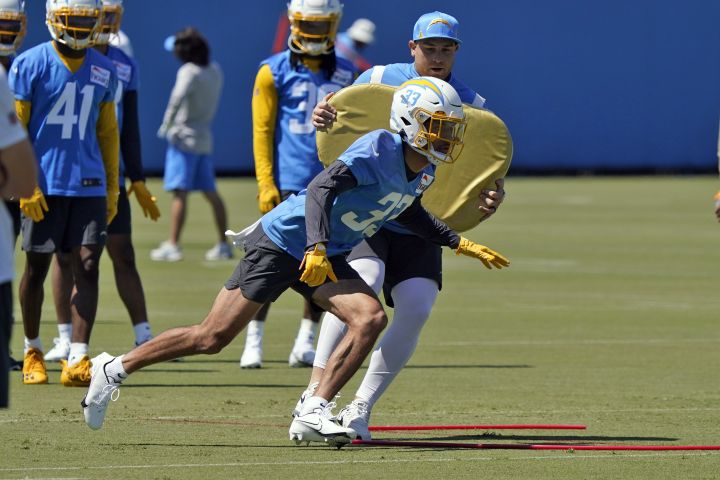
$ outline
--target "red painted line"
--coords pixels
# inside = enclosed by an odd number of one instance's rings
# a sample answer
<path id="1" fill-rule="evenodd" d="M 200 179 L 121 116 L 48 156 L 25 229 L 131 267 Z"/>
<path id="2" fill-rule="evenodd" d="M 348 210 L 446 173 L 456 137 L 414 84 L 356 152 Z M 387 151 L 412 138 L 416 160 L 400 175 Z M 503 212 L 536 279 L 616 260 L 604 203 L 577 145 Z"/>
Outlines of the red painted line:
<path id="1" fill-rule="evenodd" d="M 446 442 L 420 441 L 369 440 L 353 440 L 351 445 L 378 446 L 421 448 L 468 449 L 517 449 L 528 450 L 601 451 L 680 451 L 703 450 L 720 450 L 720 445 L 595 445 L 549 444 L 517 444 L 505 443 L 481 444 Z"/>
<path id="2" fill-rule="evenodd" d="M 499 424 L 495 425 L 489 424 L 484 425 L 428 425 L 406 426 L 370 426 L 369 431 L 418 431 L 441 430 L 500 430 L 507 429 L 518 430 L 525 429 L 548 430 L 584 430 L 588 428 L 584 425 L 562 424 Z"/>

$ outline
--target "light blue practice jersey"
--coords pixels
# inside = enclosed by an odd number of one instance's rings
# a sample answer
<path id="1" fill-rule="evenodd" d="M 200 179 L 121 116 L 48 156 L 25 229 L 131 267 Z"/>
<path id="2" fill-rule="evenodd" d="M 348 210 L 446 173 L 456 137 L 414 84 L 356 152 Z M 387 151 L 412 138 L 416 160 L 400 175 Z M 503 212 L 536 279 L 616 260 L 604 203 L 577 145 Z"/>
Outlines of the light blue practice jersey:
<path id="1" fill-rule="evenodd" d="M 399 63 L 382 66 L 376 66 L 362 73 L 355 82 L 355 84 L 364 84 L 368 83 L 383 84 L 391 86 L 399 86 L 407 81 L 421 76 L 416 70 L 413 63 Z M 477 108 L 482 108 L 485 103 L 485 99 L 450 74 L 449 79 L 445 79 L 457 92 L 462 102 Z M 398 233 L 411 234 L 412 232 L 395 222 L 389 222 L 385 227 Z M 434 173 L 435 167 L 432 167 Z"/>
<path id="2" fill-rule="evenodd" d="M 376 130 L 357 139 L 337 160 L 347 165 L 357 180 L 357 186 L 338 195 L 334 201 L 330 217 L 330 237 L 327 248 L 328 256 L 346 253 L 365 238 L 373 235 L 387 221 L 396 217 L 430 186 L 434 178 L 430 169 L 425 169 L 412 180 L 408 181 L 400 136 L 385 130 Z M 297 259 L 302 259 L 306 246 L 305 203 L 307 191 L 303 190 L 296 196 L 292 196 L 261 218 L 263 228 L 270 239 Z"/>
<path id="3" fill-rule="evenodd" d="M 124 93 L 128 91 L 137 91 L 139 87 L 139 77 L 137 65 L 135 61 L 119 48 L 109 45 L 106 57 L 110 59 L 115 66 L 118 79 L 116 92 L 114 97 L 116 105 L 116 115 L 120 133 L 121 132 L 123 121 L 123 103 Z M 122 155 L 120 155 L 119 176 L 119 182 L 122 187 L 124 184 L 124 175 L 125 169 Z"/>
<path id="4" fill-rule="evenodd" d="M 275 165 L 274 170 L 278 187 L 282 191 L 298 191 L 304 189 L 309 183 L 324 167 L 318 159 L 315 136 L 315 127 L 311 124 L 312 111 L 316 105 L 327 93 L 334 92 L 353 83 L 356 71 L 353 63 L 337 57 L 336 70 L 330 79 L 326 78 L 325 72 L 321 69 L 314 73 L 300 62 L 295 68 L 291 62 L 290 50 L 286 50 L 263 61 L 260 65 L 268 65 L 272 73 L 278 97 L 278 110 L 276 118 L 273 156 Z"/>
<path id="5" fill-rule="evenodd" d="M 40 164 L 39 185 L 45 195 L 76 196 L 106 196 L 106 176 L 96 132 L 96 126 L 100 111 L 100 103 L 114 101 L 117 87 L 116 68 L 108 58 L 92 49 L 88 49 L 82 67 L 75 73 L 69 71 L 49 41 L 28 50 L 16 58 L 10 72 L 10 85 L 16 99 L 31 102 L 31 113 L 28 129 L 29 138 L 33 145 Z"/>

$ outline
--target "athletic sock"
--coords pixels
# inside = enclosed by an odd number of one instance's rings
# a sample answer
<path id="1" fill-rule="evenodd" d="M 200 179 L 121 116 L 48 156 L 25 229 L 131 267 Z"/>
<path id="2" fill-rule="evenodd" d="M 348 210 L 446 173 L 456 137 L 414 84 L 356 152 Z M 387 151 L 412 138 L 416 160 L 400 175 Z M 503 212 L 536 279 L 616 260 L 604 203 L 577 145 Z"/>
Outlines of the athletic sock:
<path id="1" fill-rule="evenodd" d="M 30 348 L 34 348 L 42 352 L 43 350 L 42 343 L 39 337 L 32 339 L 25 337 L 24 344 L 24 353 L 26 354 Z"/>
<path id="2" fill-rule="evenodd" d="M 88 344 L 86 343 L 74 342 L 70 344 L 70 351 L 67 364 L 68 366 L 72 366 L 78 363 L 82 358 L 88 354 Z"/>
<path id="3" fill-rule="evenodd" d="M 139 346 L 153 338 L 150 325 L 146 320 L 133 326 L 135 337 L 135 345 Z"/>
<path id="4" fill-rule="evenodd" d="M 315 339 L 317 332 L 318 326 L 318 322 L 314 322 L 310 319 L 304 318 L 301 321 L 295 343 L 313 343 Z"/>
<path id="5" fill-rule="evenodd" d="M 106 376 L 113 380 L 118 384 L 125 380 L 129 375 L 123 367 L 122 362 L 124 355 L 116 357 L 111 361 L 105 365 L 104 369 Z"/>
<path id="6" fill-rule="evenodd" d="M 62 324 L 62 323 L 57 325 L 58 329 L 59 338 L 69 343 L 71 342 L 72 332 L 72 323 Z"/>
<path id="7" fill-rule="evenodd" d="M 318 396 L 313 396 L 303 401 L 302 407 L 300 411 L 300 415 L 304 415 L 312 412 L 315 408 L 324 407 L 328 404 L 328 400 Z"/>

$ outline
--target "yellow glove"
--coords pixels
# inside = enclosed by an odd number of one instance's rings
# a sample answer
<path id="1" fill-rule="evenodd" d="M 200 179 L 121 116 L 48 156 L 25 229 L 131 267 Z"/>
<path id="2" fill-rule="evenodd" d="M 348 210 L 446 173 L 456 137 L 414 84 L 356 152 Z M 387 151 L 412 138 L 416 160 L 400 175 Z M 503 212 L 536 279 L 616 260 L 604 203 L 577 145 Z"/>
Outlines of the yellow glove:
<path id="1" fill-rule="evenodd" d="M 313 249 L 306 251 L 299 269 L 304 270 L 300 278 L 301 281 L 312 287 L 323 285 L 328 277 L 333 283 L 338 281 L 333 271 L 331 263 L 327 257 L 325 246 L 319 242 Z"/>
<path id="2" fill-rule="evenodd" d="M 128 196 L 135 192 L 135 196 L 143 211 L 144 216 L 147 218 L 149 214 L 152 221 L 156 221 L 161 215 L 158 207 L 156 203 L 157 199 L 149 191 L 146 186 L 145 181 L 140 180 L 132 182 L 128 192 Z"/>
<path id="3" fill-rule="evenodd" d="M 461 237 L 460 243 L 456 251 L 456 255 L 464 255 L 476 258 L 482 261 L 486 268 L 491 269 L 493 266 L 498 269 L 509 266 L 510 264 L 509 260 L 500 254 L 487 247 L 473 242 L 463 237 Z"/>
<path id="4" fill-rule="evenodd" d="M 260 212 L 263 214 L 267 213 L 281 202 L 280 192 L 279 191 L 273 182 L 264 182 L 258 184 L 258 204 Z"/>
<path id="5" fill-rule="evenodd" d="M 35 222 L 41 222 L 44 218 L 44 212 L 48 212 L 49 210 L 46 200 L 40 188 L 36 186 L 33 193 L 30 198 L 20 198 L 20 208 L 23 214 Z"/>
<path id="6" fill-rule="evenodd" d="M 106 199 L 107 204 L 106 211 L 106 224 L 110 225 L 114 218 L 116 217 L 118 209 L 118 202 L 119 194 L 118 190 L 114 189 L 108 191 Z"/>

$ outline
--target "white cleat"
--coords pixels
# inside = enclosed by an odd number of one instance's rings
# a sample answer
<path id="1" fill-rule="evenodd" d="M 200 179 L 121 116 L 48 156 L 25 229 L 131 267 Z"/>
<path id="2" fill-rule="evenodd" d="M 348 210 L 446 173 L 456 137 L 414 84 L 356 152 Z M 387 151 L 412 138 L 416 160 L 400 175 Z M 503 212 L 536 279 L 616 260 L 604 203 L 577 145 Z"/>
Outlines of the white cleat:
<path id="1" fill-rule="evenodd" d="M 91 360 L 92 365 L 91 372 L 91 380 L 85 397 L 81 403 L 84 411 L 85 423 L 92 429 L 96 430 L 102 427 L 109 402 L 118 400 L 119 394 L 119 390 L 120 384 L 109 378 L 105 372 L 105 365 L 116 358 L 106 353 L 102 353 Z"/>
<path id="2" fill-rule="evenodd" d="M 44 355 L 44 360 L 51 362 L 58 362 L 61 360 L 67 360 L 69 355 L 70 349 L 70 342 L 64 339 L 58 338 L 56 336 L 53 340 L 55 346 L 49 351 Z"/>
<path id="3" fill-rule="evenodd" d="M 181 248 L 166 241 L 162 242 L 158 248 L 151 250 L 150 256 L 153 261 L 176 262 L 182 260 L 183 256 Z"/>
<path id="4" fill-rule="evenodd" d="M 245 369 L 262 368 L 262 358 L 263 354 L 262 345 L 262 336 L 252 336 L 258 338 L 248 338 L 242 355 L 240 361 L 240 367 Z"/>
<path id="5" fill-rule="evenodd" d="M 205 253 L 205 259 L 208 261 L 214 261 L 229 260 L 233 258 L 234 256 L 233 252 L 229 244 L 225 243 L 219 243 Z"/>
<path id="6" fill-rule="evenodd" d="M 370 411 L 368 403 L 364 401 L 355 399 L 340 411 L 336 419 L 339 424 L 345 427 L 353 429 L 357 434 L 357 438 L 364 440 L 371 440 L 371 435 L 369 429 L 369 423 Z"/>
<path id="7" fill-rule="evenodd" d="M 288 362 L 289 366 L 295 368 L 312 367 L 316 352 L 313 343 L 308 341 L 303 342 L 296 342 L 293 349 L 290 354 Z"/>
<path id="8" fill-rule="evenodd" d="M 357 436 L 356 432 L 352 429 L 341 426 L 334 422 L 331 409 L 335 404 L 332 402 L 324 407 L 319 407 L 308 413 L 295 417 L 289 429 L 289 437 L 297 444 L 300 442 L 321 442 L 332 446 L 341 447 L 352 442 Z"/>
<path id="9" fill-rule="evenodd" d="M 299 416 L 303 404 L 306 399 L 313 396 L 320 382 L 314 382 L 308 386 L 305 391 L 303 391 L 292 413 L 293 418 Z"/>

